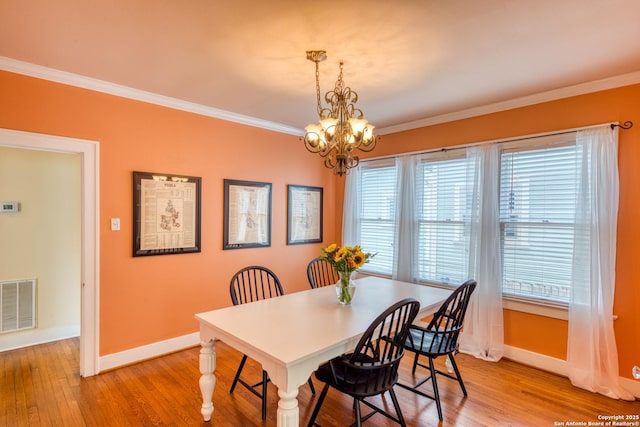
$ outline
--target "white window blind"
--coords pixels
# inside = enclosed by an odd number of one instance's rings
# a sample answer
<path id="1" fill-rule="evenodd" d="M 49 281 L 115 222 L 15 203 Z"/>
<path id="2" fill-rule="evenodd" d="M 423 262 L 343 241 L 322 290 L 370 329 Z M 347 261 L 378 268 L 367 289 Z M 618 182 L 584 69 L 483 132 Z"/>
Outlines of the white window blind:
<path id="1" fill-rule="evenodd" d="M 575 148 L 573 144 L 533 149 L 504 151 L 501 160 L 500 214 L 503 270 L 503 292 L 507 294 L 567 302 L 570 295 L 572 273 L 573 239 L 575 215 L 577 178 Z"/>
<path id="2" fill-rule="evenodd" d="M 501 250 L 493 255 L 501 259 L 503 282 L 503 294 L 524 298 L 564 303 L 569 301 L 572 283 L 572 269 L 577 183 L 575 132 L 523 141 L 503 143 L 500 168 L 500 228 Z M 396 235 L 401 228 L 417 237 L 411 274 L 419 281 L 458 285 L 468 278 L 468 270 L 471 197 L 474 189 L 472 162 L 466 158 L 465 150 L 453 150 L 446 153 L 421 154 L 415 174 L 415 217 L 413 224 L 399 228 L 396 217 L 396 209 L 406 209 L 413 204 L 398 199 L 397 188 L 398 169 L 394 159 L 361 162 L 361 179 L 358 185 L 361 204 L 358 229 L 361 244 L 366 251 L 379 253 L 363 270 L 390 275 L 394 273 L 394 255 L 399 256 L 393 243 L 410 237 Z"/>
<path id="3" fill-rule="evenodd" d="M 419 239 L 418 244 L 418 276 L 419 280 L 451 284 L 459 284 L 466 280 L 468 257 L 468 224 L 467 211 L 469 204 L 469 195 L 467 180 L 467 161 L 465 157 L 441 160 L 427 157 L 417 170 L 416 185 L 418 228 Z M 459 152 L 463 157 L 465 152 Z"/>
<path id="4" fill-rule="evenodd" d="M 361 270 L 390 275 L 392 274 L 394 255 L 394 245 L 396 229 L 395 220 L 397 205 L 397 168 L 393 159 L 392 160 L 362 163 L 361 177 L 359 195 L 361 199 L 360 230 L 360 244 L 365 252 L 377 253 Z"/>

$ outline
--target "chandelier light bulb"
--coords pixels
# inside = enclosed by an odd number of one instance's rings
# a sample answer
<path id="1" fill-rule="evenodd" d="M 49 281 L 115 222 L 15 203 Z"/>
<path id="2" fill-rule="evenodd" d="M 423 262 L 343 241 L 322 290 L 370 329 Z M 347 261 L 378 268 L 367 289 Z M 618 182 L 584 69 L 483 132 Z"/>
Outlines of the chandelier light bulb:
<path id="1" fill-rule="evenodd" d="M 318 147 L 320 140 L 320 135 L 322 131 L 321 127 L 319 125 L 311 124 L 305 127 L 306 134 L 305 139 L 311 147 Z"/>
<path id="2" fill-rule="evenodd" d="M 330 117 L 329 118 L 325 118 L 320 120 L 322 127 L 325 131 L 327 131 L 331 128 L 335 128 L 338 122 L 338 120 L 334 118 Z"/>
<path id="3" fill-rule="evenodd" d="M 357 135 L 360 135 L 364 133 L 365 128 L 367 124 L 367 120 L 360 118 L 350 118 L 349 121 L 353 133 Z"/>
<path id="4" fill-rule="evenodd" d="M 363 144 L 367 145 L 372 143 L 374 140 L 373 130 L 375 126 L 369 124 L 364 128 Z"/>

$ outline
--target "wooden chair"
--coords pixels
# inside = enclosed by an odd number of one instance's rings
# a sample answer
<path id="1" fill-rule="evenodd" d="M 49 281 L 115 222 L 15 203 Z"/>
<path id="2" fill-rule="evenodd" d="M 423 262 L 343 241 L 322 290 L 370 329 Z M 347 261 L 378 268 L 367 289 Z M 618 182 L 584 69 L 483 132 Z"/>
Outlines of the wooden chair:
<path id="1" fill-rule="evenodd" d="M 412 325 L 405 343 L 406 350 L 415 353 L 412 372 L 415 376 L 417 366 L 429 369 L 430 374 L 412 386 L 400 383 L 398 385 L 422 396 L 435 400 L 440 421 L 443 421 L 442 409 L 440 401 L 436 376 L 440 375 L 457 380 L 465 397 L 468 395 L 455 360 L 454 355 L 458 348 L 458 338 L 463 326 L 463 321 L 471 295 L 477 284 L 474 280 L 468 280 L 457 288 L 442 305 L 434 315 L 427 327 Z M 447 356 L 455 375 L 448 372 L 437 370 L 434 366 L 434 361 L 438 356 Z M 418 389 L 430 379 L 432 383 L 433 396 Z M 420 355 L 428 358 L 428 366 L 419 362 Z"/>
<path id="2" fill-rule="evenodd" d="M 234 305 L 243 304 L 279 296 L 284 294 L 283 288 L 280 281 L 273 271 L 265 267 L 257 266 L 250 266 L 242 269 L 235 273 L 230 282 L 230 293 L 231 299 Z M 241 378 L 241 374 L 247 360 L 247 355 L 244 355 L 234 377 L 229 393 L 233 393 L 238 382 L 262 400 L 262 420 L 266 421 L 267 390 L 267 386 L 269 379 L 266 371 L 262 370 L 262 380 L 254 384 L 250 384 Z M 310 378 L 308 382 L 312 392 L 315 396 L 315 389 Z M 261 393 L 256 389 L 261 388 Z"/>
<path id="3" fill-rule="evenodd" d="M 339 356 L 320 366 L 315 375 L 317 379 L 325 383 L 308 425 L 310 427 L 316 425 L 315 421 L 329 389 L 331 387 L 354 398 L 354 405 L 357 426 L 378 412 L 402 426 L 406 425 L 393 388 L 398 378 L 398 368 L 404 352 L 404 344 L 408 335 L 409 327 L 419 311 L 419 302 L 409 298 L 395 303 L 378 316 L 370 325 L 359 341 L 353 352 Z M 364 399 L 389 392 L 397 416 L 394 415 Z M 365 416 L 361 416 L 360 402 L 374 410 Z"/>
<path id="4" fill-rule="evenodd" d="M 331 264 L 323 258 L 317 257 L 310 261 L 307 268 L 307 275 L 311 288 L 316 288 L 336 284 L 339 280 L 339 276 L 337 272 Z"/>

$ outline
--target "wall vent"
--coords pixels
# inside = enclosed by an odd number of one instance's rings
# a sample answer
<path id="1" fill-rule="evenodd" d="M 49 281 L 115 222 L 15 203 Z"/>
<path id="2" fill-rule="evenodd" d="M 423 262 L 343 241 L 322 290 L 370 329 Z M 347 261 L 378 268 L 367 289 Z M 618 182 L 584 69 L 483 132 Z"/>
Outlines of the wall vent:
<path id="1" fill-rule="evenodd" d="M 4 281 L 0 281 L 0 333 L 4 333 L 34 328 L 36 323 L 36 302 L 36 279 L 24 279 L 26 280 Z"/>

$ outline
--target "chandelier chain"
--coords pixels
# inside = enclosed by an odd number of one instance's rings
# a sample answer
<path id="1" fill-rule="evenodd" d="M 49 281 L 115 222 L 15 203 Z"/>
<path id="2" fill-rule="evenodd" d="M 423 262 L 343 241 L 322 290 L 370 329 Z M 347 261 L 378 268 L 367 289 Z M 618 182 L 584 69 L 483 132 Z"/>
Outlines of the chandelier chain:
<path id="1" fill-rule="evenodd" d="M 320 116 L 322 113 L 321 99 L 321 95 L 319 79 L 319 61 L 315 60 L 316 71 L 315 73 L 316 83 L 317 105 L 317 111 Z"/>

